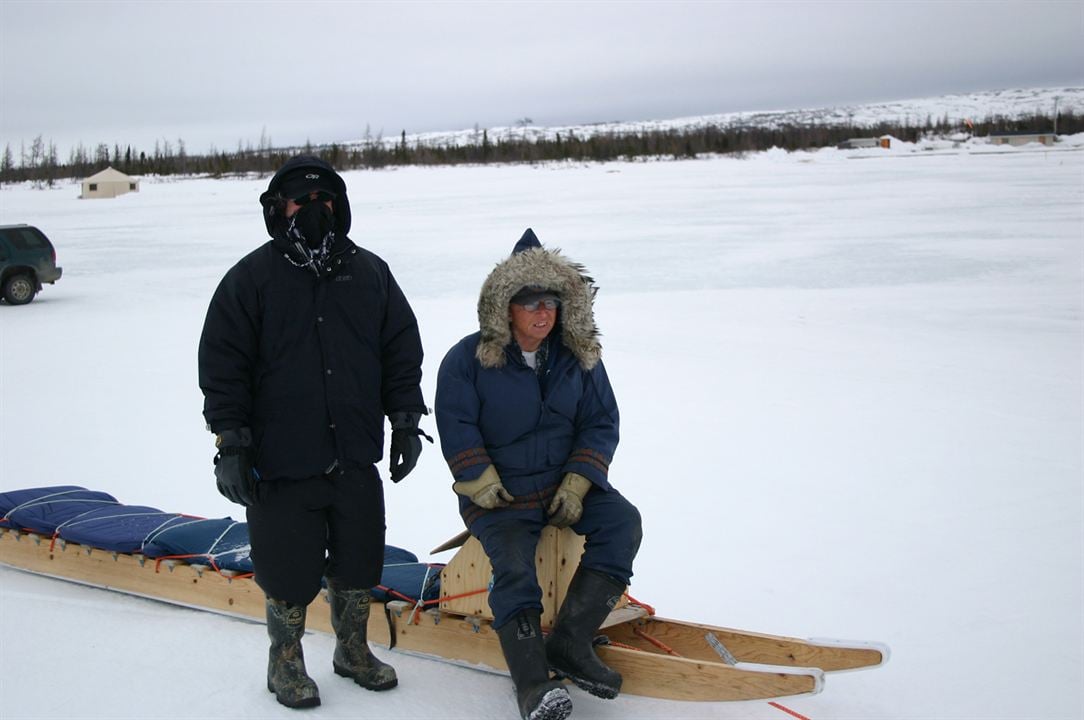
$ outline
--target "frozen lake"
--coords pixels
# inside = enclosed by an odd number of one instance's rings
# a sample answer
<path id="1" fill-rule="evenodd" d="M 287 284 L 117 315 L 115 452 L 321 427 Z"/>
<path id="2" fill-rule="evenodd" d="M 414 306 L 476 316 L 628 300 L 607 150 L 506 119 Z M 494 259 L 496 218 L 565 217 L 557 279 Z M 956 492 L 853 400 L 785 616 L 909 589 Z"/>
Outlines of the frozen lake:
<path id="1" fill-rule="evenodd" d="M 1077 718 L 1084 703 L 1084 159 L 1079 137 L 1057 151 L 825 151 L 672 162 L 404 169 L 346 173 L 354 218 L 352 239 L 387 259 L 419 317 L 426 355 L 424 390 L 431 405 L 437 366 L 449 346 L 477 328 L 474 305 L 482 281 L 527 227 L 589 268 L 601 287 L 596 307 L 607 366 L 622 411 L 622 437 L 610 478 L 643 511 L 645 538 L 631 592 L 666 616 L 779 634 L 879 640 L 892 646 L 893 659 L 879 670 L 828 677 L 823 694 L 782 702 L 808 718 Z M 102 201 L 78 201 L 78 186 L 0 188 L 0 223 L 31 222 L 52 237 L 65 276 L 25 307 L 0 306 L 0 489 L 74 483 L 113 493 L 120 501 L 206 516 L 244 516 L 215 491 L 196 375 L 196 344 L 210 294 L 227 268 L 266 238 L 257 199 L 267 179 L 144 179 L 139 193 Z M 0 569 L 0 714 L 14 718 L 293 718 L 262 687 L 267 638 L 262 627 Z M 314 634 L 305 647 L 325 704 L 305 717 L 501 718 L 515 715 L 507 679 L 391 653 L 403 682 L 393 694 L 368 694 L 331 676 L 331 638 Z M 427 446 L 416 471 L 400 485 L 387 484 L 388 541 L 421 554 L 461 530 L 448 472 L 436 446 Z M 695 705 L 623 697 L 608 703 L 577 693 L 575 718 L 788 718 L 765 702 Z"/>

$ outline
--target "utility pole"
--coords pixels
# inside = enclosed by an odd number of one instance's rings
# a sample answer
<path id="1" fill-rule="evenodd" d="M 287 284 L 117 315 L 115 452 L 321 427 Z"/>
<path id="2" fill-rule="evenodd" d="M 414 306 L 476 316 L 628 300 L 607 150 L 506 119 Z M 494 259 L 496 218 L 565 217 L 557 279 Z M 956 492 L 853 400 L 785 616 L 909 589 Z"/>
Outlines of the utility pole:
<path id="1" fill-rule="evenodd" d="M 1054 111 L 1053 130 L 1056 141 L 1057 135 L 1058 109 L 1058 104 L 1061 96 L 1054 96 Z"/>

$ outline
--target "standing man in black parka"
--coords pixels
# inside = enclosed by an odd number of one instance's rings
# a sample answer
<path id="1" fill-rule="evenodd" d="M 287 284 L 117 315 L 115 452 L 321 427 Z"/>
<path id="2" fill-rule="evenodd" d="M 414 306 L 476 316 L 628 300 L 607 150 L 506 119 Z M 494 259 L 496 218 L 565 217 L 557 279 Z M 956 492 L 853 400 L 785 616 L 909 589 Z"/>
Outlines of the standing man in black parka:
<path id="1" fill-rule="evenodd" d="M 397 686 L 395 670 L 372 655 L 366 637 L 371 588 L 379 583 L 383 566 L 385 531 L 383 485 L 375 465 L 383 455 L 384 416 L 391 425 L 390 477 L 396 483 L 413 470 L 421 450 L 420 416 L 427 412 L 420 389 L 422 349 L 416 318 L 385 261 L 347 238 L 352 218 L 345 183 L 329 164 L 313 156 L 296 156 L 284 163 L 260 198 L 270 240 L 246 256 L 225 274 L 210 303 L 199 346 L 199 382 L 205 398 L 204 417 L 216 440 L 215 474 L 220 493 L 247 508 L 255 580 L 267 596 L 267 623 L 271 641 L 267 685 L 280 703 L 294 708 L 320 705 L 318 688 L 305 669 L 301 645 L 308 605 L 317 595 L 326 576 L 336 643 L 333 671 L 375 691 Z"/>

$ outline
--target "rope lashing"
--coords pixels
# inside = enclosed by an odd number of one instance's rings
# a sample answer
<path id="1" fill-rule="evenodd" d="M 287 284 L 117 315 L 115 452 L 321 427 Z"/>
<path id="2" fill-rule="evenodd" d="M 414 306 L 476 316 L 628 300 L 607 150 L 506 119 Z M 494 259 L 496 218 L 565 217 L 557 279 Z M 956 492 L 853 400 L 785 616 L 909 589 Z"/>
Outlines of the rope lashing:
<path id="1" fill-rule="evenodd" d="M 628 599 L 629 603 L 642 608 L 647 612 L 649 616 L 654 616 L 656 612 L 654 607 L 638 600 L 626 592 L 624 595 Z"/>
<path id="2" fill-rule="evenodd" d="M 683 657 L 672 648 L 640 628 L 634 626 L 633 630 L 634 634 L 644 639 L 651 644 L 670 655 L 677 657 Z"/>
<path id="3" fill-rule="evenodd" d="M 174 559 L 181 560 L 199 558 L 207 560 L 210 567 L 218 574 L 229 579 L 240 579 L 253 577 L 255 573 L 229 573 L 221 569 L 217 562 L 217 557 L 231 551 L 216 554 L 213 552 L 215 548 L 233 528 L 241 524 L 237 521 L 233 521 L 217 536 L 206 551 L 202 553 L 194 553 L 179 555 L 167 555 L 156 558 L 155 567 L 155 573 L 160 572 L 161 561 Z M 192 521 L 172 526 L 174 528 L 206 521 L 205 519 L 193 519 Z M 153 535 L 160 534 L 164 529 L 147 536 L 144 545 L 151 540 Z"/>

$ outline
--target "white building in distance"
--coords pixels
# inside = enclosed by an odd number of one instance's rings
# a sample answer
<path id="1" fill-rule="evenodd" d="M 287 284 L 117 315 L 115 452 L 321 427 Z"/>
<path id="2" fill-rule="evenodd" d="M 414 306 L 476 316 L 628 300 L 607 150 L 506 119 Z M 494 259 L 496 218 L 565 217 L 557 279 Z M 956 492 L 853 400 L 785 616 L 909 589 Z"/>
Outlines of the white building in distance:
<path id="1" fill-rule="evenodd" d="M 82 183 L 82 191 L 81 198 L 112 198 L 130 192 L 139 192 L 139 181 L 108 166 L 107 168 L 85 179 Z"/>

